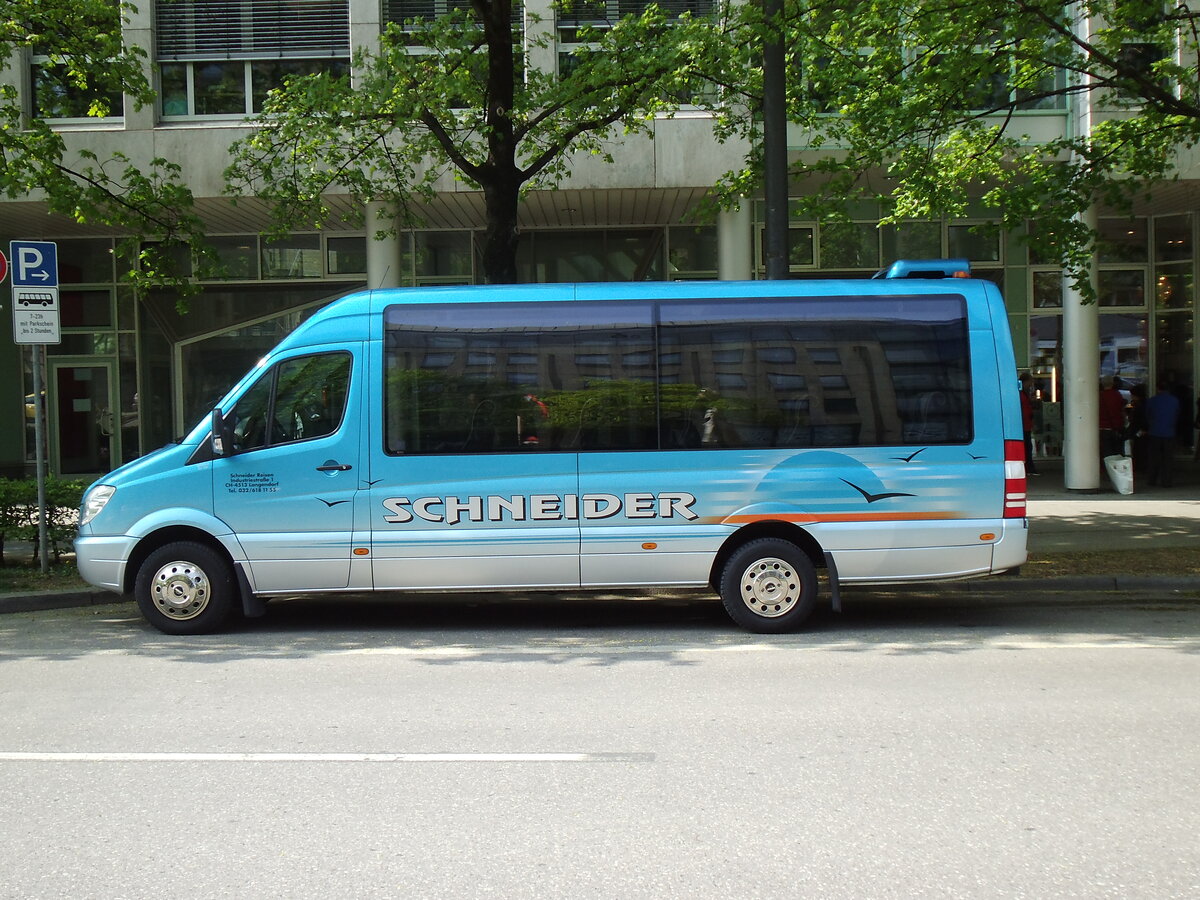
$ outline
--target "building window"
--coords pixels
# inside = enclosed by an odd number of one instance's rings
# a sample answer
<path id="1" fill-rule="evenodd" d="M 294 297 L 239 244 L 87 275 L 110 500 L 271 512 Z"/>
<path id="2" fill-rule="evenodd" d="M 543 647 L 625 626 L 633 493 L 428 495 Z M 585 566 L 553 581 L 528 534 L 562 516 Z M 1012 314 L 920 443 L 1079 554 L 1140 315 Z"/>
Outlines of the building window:
<path id="1" fill-rule="evenodd" d="M 885 264 L 898 259 L 926 259 L 943 257 L 941 227 L 940 222 L 910 221 L 899 224 L 885 226 L 881 229 L 882 233 L 883 259 Z"/>
<path id="2" fill-rule="evenodd" d="M 657 6 L 666 17 L 676 19 L 686 15 L 697 17 L 708 16 L 716 9 L 713 0 L 573 0 L 569 0 L 556 8 L 559 78 L 566 79 L 577 65 L 575 54 L 580 50 L 594 48 L 600 34 L 610 29 L 622 18 L 629 15 L 639 15 L 652 5 Z M 677 97 L 678 102 L 686 103 L 694 101 L 696 97 Z"/>
<path id="3" fill-rule="evenodd" d="M 61 120 L 120 119 L 123 115 L 123 97 L 119 91 L 79 84 L 68 72 L 67 66 L 52 63 L 47 56 L 35 56 L 31 66 L 32 106 L 31 112 L 35 118 Z"/>
<path id="4" fill-rule="evenodd" d="M 858 223 L 836 222 L 822 225 L 819 232 L 821 266 L 826 269 L 859 268 L 874 270 L 880 268 L 879 230 L 874 223 Z"/>
<path id="5" fill-rule="evenodd" d="M 1054 269 L 1036 270 L 1031 271 L 1032 287 L 1032 305 L 1034 309 L 1063 309 L 1063 297 L 1064 281 L 1062 269 Z"/>
<path id="6" fill-rule="evenodd" d="M 948 256 L 965 258 L 973 262 L 998 262 L 1000 258 L 1000 242 L 999 233 L 993 230 L 985 230 L 978 224 L 954 224 L 947 227 Z"/>
<path id="7" fill-rule="evenodd" d="M 1142 268 L 1123 268 L 1121 269 L 1101 269 L 1097 275 L 1097 287 L 1100 307 L 1126 307 L 1143 308 L 1146 301 L 1146 270 Z"/>
<path id="8" fill-rule="evenodd" d="M 157 58 L 159 63 L 161 113 L 164 118 L 242 116 L 261 111 L 268 92 L 283 86 L 289 78 L 325 72 L 341 76 L 349 73 L 349 17 L 347 0 L 174 0 L 157 0 Z"/>
<path id="9" fill-rule="evenodd" d="M 1120 219 L 1114 218 L 1104 218 L 1099 221 L 1098 226 L 1100 237 L 1097 246 L 1097 258 L 1100 263 L 1145 263 L 1148 258 L 1148 237 L 1147 220 L 1143 218 Z"/>

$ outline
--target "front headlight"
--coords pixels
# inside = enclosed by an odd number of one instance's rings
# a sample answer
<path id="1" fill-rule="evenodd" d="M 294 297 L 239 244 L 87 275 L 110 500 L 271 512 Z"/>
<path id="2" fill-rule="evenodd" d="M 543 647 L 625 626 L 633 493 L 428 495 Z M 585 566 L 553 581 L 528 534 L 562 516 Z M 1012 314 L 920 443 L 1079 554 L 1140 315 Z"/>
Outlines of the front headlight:
<path id="1" fill-rule="evenodd" d="M 102 510 L 114 494 L 117 488 L 107 485 L 97 485 L 88 490 L 84 498 L 81 511 L 79 526 L 89 524 Z"/>

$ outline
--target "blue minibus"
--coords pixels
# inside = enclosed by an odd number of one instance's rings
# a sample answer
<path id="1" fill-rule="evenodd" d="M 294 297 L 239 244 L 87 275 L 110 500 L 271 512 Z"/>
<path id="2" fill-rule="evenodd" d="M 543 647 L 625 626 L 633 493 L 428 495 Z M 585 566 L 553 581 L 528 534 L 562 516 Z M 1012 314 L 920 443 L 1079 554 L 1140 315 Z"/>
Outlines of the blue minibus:
<path id="1" fill-rule="evenodd" d="M 841 586 L 973 577 L 1013 570 L 1026 560 L 1025 472 L 1015 364 L 1004 304 L 994 283 L 969 277 L 965 260 L 904 261 L 867 280 L 512 285 L 375 290 L 341 297 L 315 313 L 263 358 L 185 438 L 103 476 L 85 495 L 76 547 L 80 574 L 93 585 L 134 596 L 148 622 L 170 634 L 206 633 L 221 627 L 235 610 L 260 616 L 271 597 L 321 592 L 630 589 L 670 586 L 714 589 L 735 622 L 755 632 L 788 632 L 804 622 L 821 598 L 837 608 Z"/>

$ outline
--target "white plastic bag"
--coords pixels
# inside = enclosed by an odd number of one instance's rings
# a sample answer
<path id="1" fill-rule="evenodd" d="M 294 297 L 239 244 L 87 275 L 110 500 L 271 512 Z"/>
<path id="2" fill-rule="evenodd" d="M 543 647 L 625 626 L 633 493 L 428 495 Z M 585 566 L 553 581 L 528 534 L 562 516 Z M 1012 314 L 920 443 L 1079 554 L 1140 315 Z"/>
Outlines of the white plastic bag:
<path id="1" fill-rule="evenodd" d="M 1132 458 L 1126 456 L 1112 455 L 1104 458 L 1105 468 L 1113 485 L 1117 492 L 1123 495 L 1134 494 L 1133 483 Z"/>

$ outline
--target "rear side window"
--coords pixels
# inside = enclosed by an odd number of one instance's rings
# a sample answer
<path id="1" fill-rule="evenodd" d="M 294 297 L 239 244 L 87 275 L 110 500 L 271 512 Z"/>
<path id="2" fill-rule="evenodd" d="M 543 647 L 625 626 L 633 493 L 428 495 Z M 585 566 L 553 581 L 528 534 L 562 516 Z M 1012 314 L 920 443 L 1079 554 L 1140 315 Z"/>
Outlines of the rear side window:
<path id="1" fill-rule="evenodd" d="M 262 375 L 240 399 L 232 411 L 235 450 L 244 451 L 313 439 L 332 434 L 340 425 L 344 414 L 351 369 L 351 356 L 347 353 L 331 353 L 292 358 L 278 363 Z"/>
<path id="2" fill-rule="evenodd" d="M 833 447 L 966 443 L 972 438 L 972 404 L 966 300 L 952 296 L 798 298 L 663 302 L 660 314 L 660 373 L 665 446 L 754 447 Z"/>

